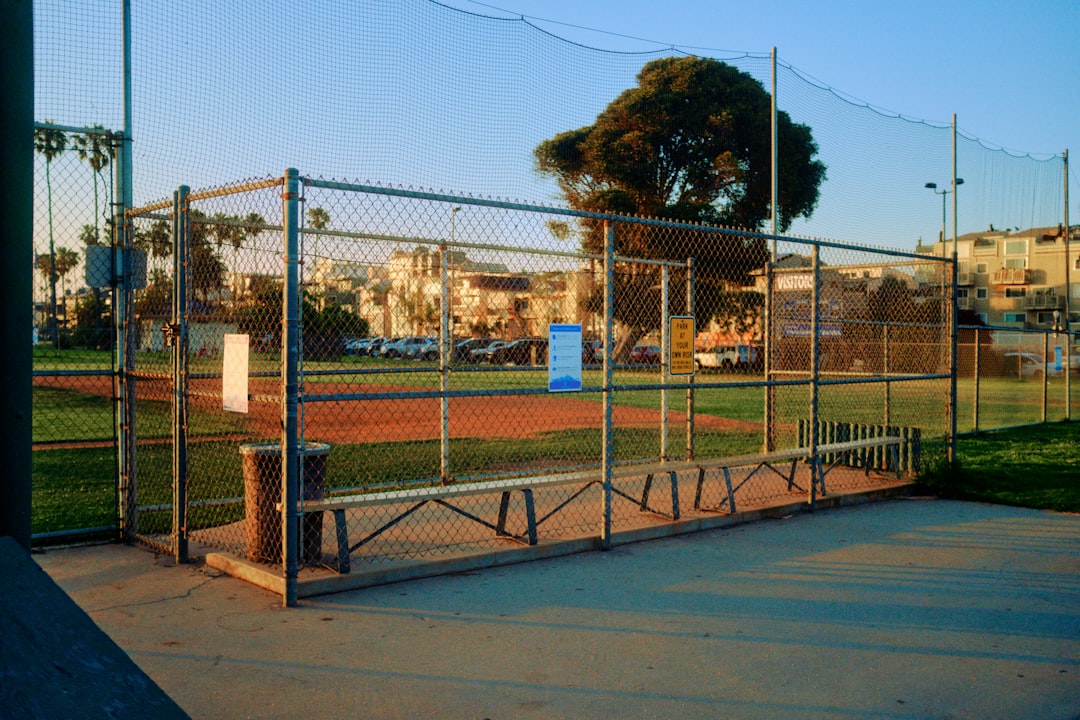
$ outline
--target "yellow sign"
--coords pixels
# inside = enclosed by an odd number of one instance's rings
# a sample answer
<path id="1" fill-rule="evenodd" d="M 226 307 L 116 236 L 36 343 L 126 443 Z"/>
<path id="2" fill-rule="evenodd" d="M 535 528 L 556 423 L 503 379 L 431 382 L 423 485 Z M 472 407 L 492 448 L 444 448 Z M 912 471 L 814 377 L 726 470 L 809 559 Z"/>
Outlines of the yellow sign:
<path id="1" fill-rule="evenodd" d="M 695 323 L 693 317 L 680 317 L 670 317 L 668 338 L 669 344 L 669 373 L 673 376 L 693 376 L 695 367 L 694 356 Z"/>

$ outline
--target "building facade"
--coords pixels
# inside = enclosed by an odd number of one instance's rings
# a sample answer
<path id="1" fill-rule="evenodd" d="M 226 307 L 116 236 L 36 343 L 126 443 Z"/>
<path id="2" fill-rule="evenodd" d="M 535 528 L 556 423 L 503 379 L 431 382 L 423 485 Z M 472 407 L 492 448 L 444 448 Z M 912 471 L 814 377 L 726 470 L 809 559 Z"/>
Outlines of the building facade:
<path id="1" fill-rule="evenodd" d="M 956 243 L 958 266 L 958 306 L 960 310 L 972 311 L 986 324 L 991 326 L 1043 330 L 1066 329 L 1067 296 L 1072 325 L 1080 323 L 1080 230 L 1073 226 L 1069 243 L 1062 227 L 1021 230 L 991 230 L 959 236 Z M 953 242 L 920 245 L 915 252 L 940 257 L 951 257 Z"/>

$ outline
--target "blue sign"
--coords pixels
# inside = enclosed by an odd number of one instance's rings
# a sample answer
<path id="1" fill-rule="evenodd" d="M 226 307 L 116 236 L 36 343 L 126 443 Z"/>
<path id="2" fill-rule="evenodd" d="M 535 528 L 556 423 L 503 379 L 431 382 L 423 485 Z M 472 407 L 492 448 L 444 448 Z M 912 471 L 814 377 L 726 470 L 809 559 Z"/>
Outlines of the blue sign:
<path id="1" fill-rule="evenodd" d="M 549 392 L 573 392 L 582 390 L 582 329 L 580 324 L 551 324 L 549 328 Z"/>

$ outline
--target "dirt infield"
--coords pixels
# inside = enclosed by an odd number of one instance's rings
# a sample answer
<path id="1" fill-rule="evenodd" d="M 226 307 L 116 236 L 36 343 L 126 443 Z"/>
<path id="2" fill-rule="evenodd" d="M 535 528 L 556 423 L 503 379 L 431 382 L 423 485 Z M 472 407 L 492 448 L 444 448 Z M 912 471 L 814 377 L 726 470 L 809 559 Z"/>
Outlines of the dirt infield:
<path id="1" fill-rule="evenodd" d="M 601 403 L 564 394 L 544 394 L 523 396 L 503 395 L 451 398 L 449 402 L 450 436 L 454 438 L 507 439 L 535 437 L 559 430 L 598 428 L 603 424 Z M 304 433 L 307 438 L 332 443 L 362 443 L 436 439 L 440 437 L 440 399 L 427 397 L 377 400 L 308 401 L 303 408 Z M 276 403 L 255 400 L 249 403 L 248 428 L 254 437 L 275 437 L 281 433 L 281 407 Z M 99 377 L 66 376 L 62 377 L 36 377 L 33 384 L 111 397 L 113 384 Z M 659 428 L 661 417 L 658 410 L 617 405 L 612 409 L 615 428 Z M 221 412 L 220 380 L 199 380 L 192 383 L 191 408 L 209 412 Z M 319 383 L 316 387 L 318 395 L 353 393 L 375 394 L 416 392 L 414 387 Z M 694 425 L 700 430 L 737 433 L 758 431 L 757 425 L 737 420 L 697 414 Z M 166 378 L 137 381 L 137 399 L 167 402 L 171 399 L 171 386 Z M 276 395 L 280 390 L 279 383 L 253 382 L 250 391 L 253 396 Z M 685 412 L 669 411 L 668 420 L 673 429 L 685 424 Z"/>

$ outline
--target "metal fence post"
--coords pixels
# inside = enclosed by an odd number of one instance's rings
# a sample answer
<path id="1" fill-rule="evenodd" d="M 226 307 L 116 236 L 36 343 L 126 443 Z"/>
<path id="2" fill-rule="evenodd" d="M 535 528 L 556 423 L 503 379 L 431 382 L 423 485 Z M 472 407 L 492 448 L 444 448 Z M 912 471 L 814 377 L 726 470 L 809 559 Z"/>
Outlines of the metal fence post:
<path id="1" fill-rule="evenodd" d="M 190 219 L 188 204 L 189 187 L 181 186 L 174 195 L 173 214 L 173 307 L 170 337 L 173 355 L 173 541 L 176 562 L 186 562 L 188 558 L 187 513 L 187 447 L 188 347 L 188 291 Z M 131 504 L 135 506 L 135 496 Z"/>
<path id="2" fill-rule="evenodd" d="M 669 267 L 665 264 L 661 270 L 661 300 L 662 308 L 661 331 L 661 438 L 660 459 L 666 461 L 669 457 L 668 393 L 667 387 L 670 368 L 670 334 Z"/>
<path id="3" fill-rule="evenodd" d="M 974 357 L 973 401 L 973 431 L 978 434 L 979 428 L 979 406 L 980 384 L 981 362 L 981 350 L 980 329 L 976 326 L 974 336 L 975 340 Z"/>
<path id="4" fill-rule="evenodd" d="M 605 219 L 604 276 L 605 280 L 604 301 L 603 390 L 603 438 L 602 459 L 603 489 L 601 529 L 601 547 L 608 550 L 611 546 L 613 440 L 613 399 L 612 395 L 614 360 L 614 266 L 615 262 L 614 243 L 614 222 Z"/>
<path id="5" fill-rule="evenodd" d="M 1048 386 L 1049 382 L 1048 364 L 1049 344 L 1049 332 L 1043 332 L 1043 347 L 1041 372 L 1040 375 L 1042 379 L 1041 418 L 1041 423 L 1047 423 L 1047 418 Z"/>
<path id="6" fill-rule="evenodd" d="M 810 434 L 811 476 L 809 504 L 815 506 L 819 479 L 822 480 L 820 461 L 818 457 L 819 429 L 819 357 L 820 345 L 819 341 L 820 287 L 820 247 L 815 243 L 812 248 L 812 267 L 811 330 L 811 356 L 810 360 L 811 382 L 811 411 Z"/>
<path id="7" fill-rule="evenodd" d="M 284 606 L 294 606 L 297 602 L 299 515 L 298 502 L 301 454 L 298 445 L 298 397 L 300 338 L 299 315 L 299 181 L 297 169 L 290 168 L 285 170 L 283 191 L 284 269 L 283 295 L 281 392 L 282 412 L 282 542 L 282 560 L 285 577 Z"/>
<path id="8" fill-rule="evenodd" d="M 689 385 L 686 396 L 686 413 L 687 417 L 686 434 L 686 459 L 693 459 L 695 455 L 695 424 L 694 415 L 695 409 L 694 378 L 692 374 L 688 380 Z M 687 275 L 686 296 L 687 316 L 694 317 L 695 312 L 695 265 L 694 258 L 687 258 Z"/>
<path id="9" fill-rule="evenodd" d="M 451 344 L 449 321 L 450 317 L 448 255 L 451 251 L 444 242 L 440 247 L 440 270 L 441 294 L 439 359 L 440 370 L 440 472 L 442 485 L 449 484 L 452 480 L 450 464 L 449 411 L 449 371 Z"/>
<path id="10" fill-rule="evenodd" d="M 122 44 L 123 130 L 117 150 L 116 184 L 119 201 L 114 216 L 124 260 L 122 280 L 120 284 L 116 316 L 119 368 L 118 396 L 119 504 L 120 534 L 133 537 L 137 529 L 133 521 L 135 503 L 128 499 L 134 497 L 137 480 L 136 453 L 136 383 L 133 378 L 137 332 L 134 315 L 134 299 L 131 255 L 134 249 L 134 235 L 132 223 L 125 214 L 133 205 L 131 28 L 130 0 L 122 0 Z"/>
<path id="11" fill-rule="evenodd" d="M 132 495 L 137 476 L 135 445 L 135 382 L 132 374 L 134 370 L 136 329 L 134 323 L 133 229 L 131 220 L 125 216 L 130 204 L 130 180 L 129 143 L 121 141 L 117 148 L 118 160 L 115 171 L 119 199 L 114 209 L 115 245 L 122 260 L 122 272 L 114 294 L 115 305 L 114 320 L 117 362 L 116 435 L 118 446 L 118 484 L 120 535 L 132 536 L 136 529 L 128 522 L 132 512 L 127 499 Z"/>
<path id="12" fill-rule="evenodd" d="M 775 448 L 775 432 L 774 428 L 775 412 L 775 388 L 771 385 L 774 345 L 772 338 L 773 329 L 772 325 L 773 311 L 773 262 L 770 260 L 765 262 L 765 288 L 763 330 L 764 337 L 763 358 L 763 374 L 765 382 L 763 433 L 763 452 L 772 452 Z M 775 246 L 773 256 L 775 258 Z"/>
<path id="13" fill-rule="evenodd" d="M 884 422 L 886 426 L 891 425 L 891 383 L 889 380 L 891 370 L 890 365 L 890 355 L 891 351 L 890 342 L 890 327 L 887 323 L 884 327 L 884 350 L 883 371 L 885 376 L 884 391 Z"/>

